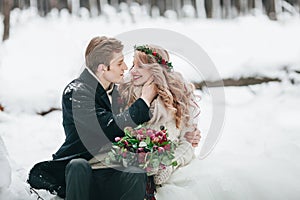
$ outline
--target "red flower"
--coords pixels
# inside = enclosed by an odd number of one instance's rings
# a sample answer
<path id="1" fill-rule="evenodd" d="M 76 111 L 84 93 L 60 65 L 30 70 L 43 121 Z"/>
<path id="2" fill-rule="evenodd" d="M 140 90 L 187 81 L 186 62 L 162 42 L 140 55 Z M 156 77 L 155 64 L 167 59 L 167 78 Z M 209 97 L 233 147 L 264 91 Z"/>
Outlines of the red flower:
<path id="1" fill-rule="evenodd" d="M 123 143 L 126 145 L 124 146 L 128 146 L 128 141 L 124 140 Z"/>
<path id="2" fill-rule="evenodd" d="M 163 58 L 161 61 L 161 64 L 165 65 L 166 63 L 166 62 Z"/>
<path id="3" fill-rule="evenodd" d="M 152 55 L 155 56 L 157 55 L 157 52 L 153 52 Z"/>

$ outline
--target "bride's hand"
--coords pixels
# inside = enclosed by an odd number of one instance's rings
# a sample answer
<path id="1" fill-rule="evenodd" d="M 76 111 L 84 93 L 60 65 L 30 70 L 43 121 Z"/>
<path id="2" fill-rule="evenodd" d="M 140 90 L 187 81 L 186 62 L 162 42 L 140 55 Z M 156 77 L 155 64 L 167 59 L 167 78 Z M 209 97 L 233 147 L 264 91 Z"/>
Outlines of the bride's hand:
<path id="1" fill-rule="evenodd" d="M 159 170 L 157 174 L 154 175 L 154 182 L 157 186 L 158 185 L 165 183 L 170 177 L 172 173 L 172 171 L 173 171 L 171 166 L 167 167 L 165 169 Z"/>
<path id="2" fill-rule="evenodd" d="M 201 137 L 201 133 L 199 129 L 198 130 L 197 126 L 195 126 L 195 130 L 192 132 L 186 132 L 184 136 L 185 137 L 187 141 L 191 143 L 193 147 L 197 147 L 200 141 Z"/>
<path id="3" fill-rule="evenodd" d="M 157 88 L 153 81 L 154 79 L 152 75 L 144 85 L 143 85 L 141 98 L 146 102 L 149 107 L 150 107 L 150 105 L 153 100 L 157 95 Z"/>

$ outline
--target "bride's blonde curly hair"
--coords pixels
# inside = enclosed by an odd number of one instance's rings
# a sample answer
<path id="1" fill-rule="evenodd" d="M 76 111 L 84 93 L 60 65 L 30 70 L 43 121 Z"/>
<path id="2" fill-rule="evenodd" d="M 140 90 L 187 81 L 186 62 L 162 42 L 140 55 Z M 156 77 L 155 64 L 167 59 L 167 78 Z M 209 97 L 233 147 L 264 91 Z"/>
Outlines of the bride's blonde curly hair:
<path id="1" fill-rule="evenodd" d="M 194 88 L 192 84 L 185 81 L 182 75 L 178 72 L 172 71 L 168 71 L 168 68 L 166 66 L 158 64 L 156 58 L 151 54 L 147 54 L 143 52 L 136 50 L 134 54 L 134 59 L 136 59 L 140 65 L 142 67 L 150 69 L 151 73 L 153 74 L 154 82 L 157 86 L 158 90 L 158 96 L 160 96 L 163 101 L 166 108 L 173 111 L 176 122 L 176 128 L 181 128 L 182 124 L 183 125 L 189 126 L 190 114 L 189 106 L 195 106 L 191 104 Z M 139 87 L 132 84 L 132 80 L 120 84 L 119 89 L 120 95 L 125 101 L 126 105 L 130 106 L 133 102 L 139 98 L 138 94 L 134 94 L 134 87 Z M 168 52 L 164 49 L 160 47 L 153 45 L 146 45 L 146 47 L 159 54 L 164 60 L 169 61 L 169 56 Z"/>

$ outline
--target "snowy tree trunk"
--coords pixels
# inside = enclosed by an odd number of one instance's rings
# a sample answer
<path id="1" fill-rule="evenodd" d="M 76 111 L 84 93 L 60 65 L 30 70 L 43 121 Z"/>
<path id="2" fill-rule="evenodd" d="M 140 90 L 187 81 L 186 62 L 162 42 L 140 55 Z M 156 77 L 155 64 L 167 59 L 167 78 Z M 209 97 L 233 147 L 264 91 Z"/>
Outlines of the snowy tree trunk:
<path id="1" fill-rule="evenodd" d="M 255 0 L 255 9 L 259 11 L 260 13 L 264 13 L 263 10 L 263 4 L 262 0 Z"/>
<path id="2" fill-rule="evenodd" d="M 59 7 L 58 0 L 50 0 L 50 10 L 54 8 L 59 9 Z"/>
<path id="3" fill-rule="evenodd" d="M 3 5 L 4 21 L 3 19 L 4 27 L 4 31 L 2 40 L 4 41 L 8 39 L 9 38 L 10 22 L 10 13 L 12 2 L 12 0 L 3 0 Z"/>
<path id="4" fill-rule="evenodd" d="M 166 10 L 175 10 L 174 4 L 174 0 L 170 0 L 165 2 L 166 6 Z"/>
<path id="5" fill-rule="evenodd" d="M 119 5 L 119 1 L 117 0 L 111 0 L 110 2 L 111 6 L 112 6 L 116 9 L 117 9 Z"/>
<path id="6" fill-rule="evenodd" d="M 150 16 L 151 10 L 151 5 L 150 1 L 152 0 L 142 0 L 142 2 L 141 2 L 143 6 L 144 6 L 146 11 L 149 16 Z"/>
<path id="7" fill-rule="evenodd" d="M 222 7 L 223 13 L 222 12 L 223 18 L 230 18 L 232 17 L 231 10 L 232 12 L 231 7 L 231 0 L 223 0 L 223 9 Z"/>
<path id="8" fill-rule="evenodd" d="M 18 0 L 17 3 L 15 0 L 15 4 L 16 3 L 18 4 L 18 8 L 23 9 L 25 8 L 25 0 Z"/>
<path id="9" fill-rule="evenodd" d="M 205 2 L 204 0 L 196 0 L 195 2 L 197 14 L 198 19 L 199 18 L 206 18 Z"/>
<path id="10" fill-rule="evenodd" d="M 4 13 L 3 12 L 3 7 L 2 9 L 3 5 L 3 1 L 2 3 L 3 0 L 0 0 L 0 14 Z"/>
<path id="11" fill-rule="evenodd" d="M 181 6 L 182 8 L 181 1 L 182 0 L 174 0 L 174 8 L 177 13 L 177 14 L 179 18 L 182 17 Z"/>
<path id="12" fill-rule="evenodd" d="M 163 1 L 159 0 L 158 2 L 157 0 L 157 5 L 159 9 L 160 13 L 160 15 L 163 15 L 166 10 L 165 1 Z"/>
<path id="13" fill-rule="evenodd" d="M 276 0 L 267 0 L 266 3 L 266 10 L 268 15 L 271 20 L 275 20 L 277 19 L 276 12 Z"/>
<path id="14" fill-rule="evenodd" d="M 247 1 L 248 0 L 240 0 L 240 13 L 245 14 L 246 14 L 248 10 L 247 7 L 248 9 Z"/>
<path id="15" fill-rule="evenodd" d="M 233 5 L 236 10 L 236 15 L 239 15 L 241 11 L 241 0 L 233 0 Z"/>
<path id="16" fill-rule="evenodd" d="M 39 0 L 38 2 L 37 0 L 37 5 L 39 12 L 41 16 L 45 16 L 50 10 L 50 5 L 49 0 Z"/>
<path id="17" fill-rule="evenodd" d="M 105 7 L 104 6 L 108 4 L 107 0 L 99 0 L 99 4 L 100 10 L 99 8 L 101 14 L 101 10 Z"/>
<path id="18" fill-rule="evenodd" d="M 213 4 L 212 0 L 206 0 L 205 2 L 206 12 L 207 10 L 206 14 L 207 12 L 207 18 L 212 18 L 213 16 Z"/>
<path id="19" fill-rule="evenodd" d="M 250 11 L 254 9 L 255 7 L 255 0 L 248 0 L 248 10 Z"/>
<path id="20" fill-rule="evenodd" d="M 183 13 L 184 17 L 194 18 L 196 14 L 195 7 L 192 2 L 191 0 L 184 0 L 183 7 Z"/>
<path id="21" fill-rule="evenodd" d="M 59 0 L 58 3 L 58 8 L 59 10 L 66 9 L 70 12 L 68 13 L 71 13 L 71 7 L 68 2 L 68 0 Z"/>
<path id="22" fill-rule="evenodd" d="M 89 0 L 90 8 L 91 16 L 93 17 L 98 16 L 99 12 L 97 6 L 97 0 Z"/>
<path id="23" fill-rule="evenodd" d="M 213 5 L 212 6 L 212 12 L 213 18 L 221 18 L 221 14 L 222 10 L 220 3 L 220 0 L 212 0 Z"/>
<path id="24" fill-rule="evenodd" d="M 276 12 L 275 20 L 276 20 L 278 15 L 282 13 L 282 1 L 284 0 L 274 0 L 275 8 L 275 14 Z"/>
<path id="25" fill-rule="evenodd" d="M 37 0 L 30 0 L 30 6 L 36 8 L 37 8 Z"/>
<path id="26" fill-rule="evenodd" d="M 71 11 L 72 15 L 73 15 L 77 16 L 79 13 L 80 5 L 80 1 L 78 0 L 71 0 L 71 2 L 69 1 L 71 4 Z"/>

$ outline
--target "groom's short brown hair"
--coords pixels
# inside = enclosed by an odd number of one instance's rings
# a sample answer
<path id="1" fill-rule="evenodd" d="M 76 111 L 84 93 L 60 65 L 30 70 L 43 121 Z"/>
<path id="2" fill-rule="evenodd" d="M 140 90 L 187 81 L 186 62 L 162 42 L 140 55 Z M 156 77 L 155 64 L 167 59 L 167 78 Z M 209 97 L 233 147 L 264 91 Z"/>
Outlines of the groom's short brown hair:
<path id="1" fill-rule="evenodd" d="M 110 38 L 103 36 L 99 37 L 99 36 L 93 38 L 88 45 L 86 49 L 85 55 L 85 59 L 86 65 L 93 73 L 95 73 L 99 64 L 103 64 L 107 66 L 109 66 L 110 62 L 111 61 L 113 57 L 113 52 L 118 53 L 122 51 L 124 46 L 123 45 L 120 41 L 114 38 Z"/>

